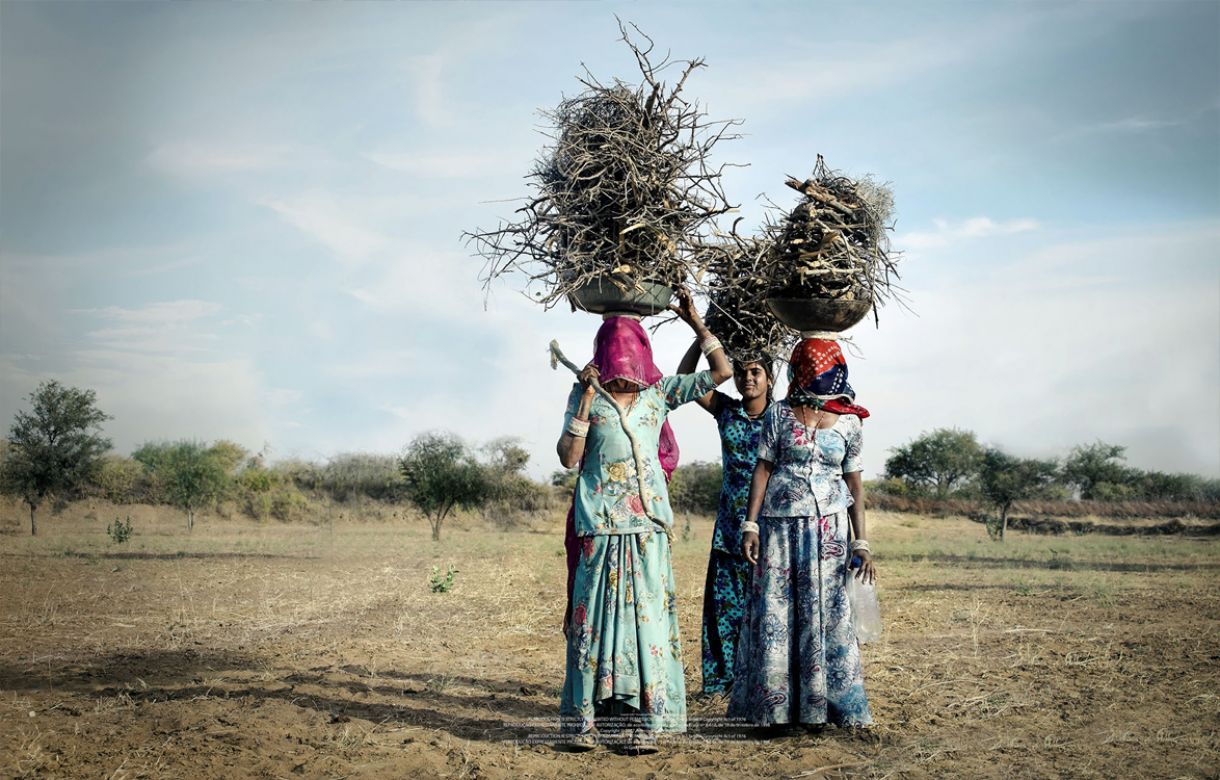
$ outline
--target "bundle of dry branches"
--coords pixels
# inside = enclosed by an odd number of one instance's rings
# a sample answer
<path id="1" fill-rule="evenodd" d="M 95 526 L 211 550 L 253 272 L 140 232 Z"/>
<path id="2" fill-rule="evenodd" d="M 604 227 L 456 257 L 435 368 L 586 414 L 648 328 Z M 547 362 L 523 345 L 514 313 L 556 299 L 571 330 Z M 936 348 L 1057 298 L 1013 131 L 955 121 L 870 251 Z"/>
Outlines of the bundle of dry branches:
<path id="1" fill-rule="evenodd" d="M 802 195 L 801 202 L 781 219 L 764 226 L 764 233 L 773 244 L 773 251 L 767 270 L 772 296 L 787 298 L 822 298 L 872 301 L 875 309 L 898 291 L 896 263 L 901 254 L 891 250 L 888 235 L 893 196 L 890 188 L 867 177 L 853 180 L 827 167 L 820 154 L 812 176 L 803 182 L 791 177 L 785 183 Z"/>
<path id="2" fill-rule="evenodd" d="M 643 81 L 635 87 L 616 80 L 605 86 L 588 73 L 580 80 L 586 90 L 544 115 L 554 124 L 553 145 L 545 149 L 528 179 L 536 194 L 517 210 L 518 218 L 493 230 L 463 234 L 486 261 L 482 278 L 486 291 L 494 279 L 511 272 L 525 272 L 529 286 L 542 285 L 533 297 L 548 307 L 596 278 L 607 278 L 626 290 L 645 280 L 676 285 L 691 275 L 690 248 L 704 224 L 730 210 L 720 182 L 724 166 L 712 167 L 709 156 L 716 143 L 727 137 L 736 120 L 710 122 L 696 104 L 680 96 L 689 75 L 704 64 L 702 60 L 672 61 L 667 57 L 656 65 L 650 59 L 654 42 L 633 26 L 634 31 L 648 43 L 641 48 L 620 22 L 622 39 L 634 53 Z M 678 63 L 685 66 L 672 88 L 659 80 L 661 72 Z"/>
<path id="3" fill-rule="evenodd" d="M 732 233 L 720 237 L 718 242 L 701 245 L 692 256 L 700 269 L 705 269 L 704 286 L 709 299 L 709 308 L 705 321 L 708 327 L 721 341 L 729 358 L 738 364 L 748 362 L 772 362 L 789 354 L 797 339 L 797 332 L 778 321 L 767 309 L 766 299 L 771 294 L 768 269 L 773 260 L 773 247 L 770 241 L 755 237 L 744 237 Z"/>

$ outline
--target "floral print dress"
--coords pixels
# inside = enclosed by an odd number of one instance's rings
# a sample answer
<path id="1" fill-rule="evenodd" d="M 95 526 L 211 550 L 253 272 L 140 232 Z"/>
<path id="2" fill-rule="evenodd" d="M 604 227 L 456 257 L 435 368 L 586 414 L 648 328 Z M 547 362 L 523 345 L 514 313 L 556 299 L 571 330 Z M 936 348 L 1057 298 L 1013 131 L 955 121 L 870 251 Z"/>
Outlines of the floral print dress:
<path id="1" fill-rule="evenodd" d="M 732 685 L 737 636 L 744 611 L 750 566 L 741 553 L 741 523 L 745 519 L 750 485 L 756 462 L 763 417 L 752 418 L 746 413 L 742 401 L 717 392 L 716 418 L 722 449 L 722 484 L 705 583 L 702 623 L 702 673 L 704 694 L 715 694 L 727 691 Z"/>
<path id="2" fill-rule="evenodd" d="M 569 734 L 589 731 L 599 716 L 637 715 L 641 727 L 662 732 L 686 730 L 686 697 L 669 536 L 646 514 L 637 488 L 636 469 L 628 441 L 613 407 L 599 397 L 593 403 L 582 471 L 578 479 L 574 512 L 580 550 L 572 590 L 572 615 L 568 635 L 565 681 L 561 698 L 561 729 Z M 646 496 L 655 518 L 673 523 L 666 485 L 657 455 L 658 432 L 668 412 L 711 391 L 715 385 L 708 371 L 665 378 L 642 391 L 626 416 L 643 454 Z M 580 397 L 576 387 L 569 402 L 569 417 L 574 414 Z"/>
<path id="3" fill-rule="evenodd" d="M 848 507 L 852 500 L 841 475 L 861 470 L 860 418 L 842 414 L 832 427 L 816 431 L 801 424 L 785 401 L 774 404 L 765 415 L 758 456 L 775 464 L 760 516 L 760 553 L 752 576 L 745 616 L 740 634 L 728 715 L 760 725 L 833 723 L 843 725 L 871 724 L 871 714 L 864 688 L 861 662 L 846 585 L 848 574 Z"/>

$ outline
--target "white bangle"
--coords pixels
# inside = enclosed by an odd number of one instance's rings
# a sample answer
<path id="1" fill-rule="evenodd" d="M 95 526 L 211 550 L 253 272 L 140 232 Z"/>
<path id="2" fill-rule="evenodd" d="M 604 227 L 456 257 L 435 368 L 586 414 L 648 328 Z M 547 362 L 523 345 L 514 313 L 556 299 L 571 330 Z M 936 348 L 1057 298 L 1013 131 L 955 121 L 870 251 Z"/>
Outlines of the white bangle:
<path id="1" fill-rule="evenodd" d="M 871 552 L 868 540 L 857 539 L 852 541 L 850 545 L 851 552 L 854 552 L 862 550 L 867 552 Z"/>
<path id="2" fill-rule="evenodd" d="M 590 424 L 588 420 L 583 420 L 574 417 L 570 421 L 567 427 L 566 431 L 573 436 L 577 438 L 582 438 L 587 436 Z"/>
<path id="3" fill-rule="evenodd" d="M 746 521 L 741 524 L 741 531 L 743 535 L 747 533 L 753 533 L 757 535 L 759 532 L 759 525 L 756 521 Z"/>
<path id="4" fill-rule="evenodd" d="M 719 339 L 714 336 L 711 336 L 703 341 L 700 345 L 700 349 L 705 356 L 707 356 L 719 349 L 724 349 Z"/>

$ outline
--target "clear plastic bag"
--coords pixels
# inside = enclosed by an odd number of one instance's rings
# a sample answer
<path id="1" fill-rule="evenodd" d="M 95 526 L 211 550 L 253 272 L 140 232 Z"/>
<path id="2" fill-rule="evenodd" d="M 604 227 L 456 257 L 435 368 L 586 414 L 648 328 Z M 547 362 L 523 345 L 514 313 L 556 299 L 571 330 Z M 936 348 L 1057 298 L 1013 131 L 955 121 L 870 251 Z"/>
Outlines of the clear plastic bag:
<path id="1" fill-rule="evenodd" d="M 868 584 L 857 578 L 854 570 L 849 570 L 847 586 L 857 638 L 861 645 L 876 641 L 881 635 L 882 625 L 875 585 Z"/>

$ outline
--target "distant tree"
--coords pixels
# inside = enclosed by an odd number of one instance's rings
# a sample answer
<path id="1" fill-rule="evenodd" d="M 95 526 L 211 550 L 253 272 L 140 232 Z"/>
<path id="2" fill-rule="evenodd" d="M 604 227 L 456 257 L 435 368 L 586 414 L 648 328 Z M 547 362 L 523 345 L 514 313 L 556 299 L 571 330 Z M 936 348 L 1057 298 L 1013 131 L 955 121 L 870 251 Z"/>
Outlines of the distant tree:
<path id="1" fill-rule="evenodd" d="M 482 448 L 488 459 L 488 465 L 495 471 L 505 475 L 521 475 L 529 462 L 529 452 L 522 447 L 518 438 L 514 437 L 500 437 L 489 442 Z"/>
<path id="2" fill-rule="evenodd" d="M 451 433 L 428 433 L 419 436 L 408 444 L 400 461 L 401 472 L 407 483 L 407 497 L 427 518 L 431 526 L 433 541 L 440 541 L 442 524 L 455 507 L 471 508 L 482 504 L 489 498 L 489 487 L 485 467 L 477 462 L 465 444 Z"/>
<path id="3" fill-rule="evenodd" d="M 37 534 L 36 509 L 49 496 L 64 500 L 75 494 L 90 481 L 99 466 L 101 457 L 111 446 L 110 440 L 100 435 L 100 425 L 111 417 L 97 409 L 95 391 L 62 386 L 54 379 L 41 384 L 29 395 L 32 411 L 18 411 L 10 430 L 0 480 L 4 492 L 19 496 L 30 508 L 31 534 Z"/>
<path id="4" fill-rule="evenodd" d="M 1136 491 L 1135 483 L 1141 474 L 1125 465 L 1125 447 L 1097 441 L 1091 444 L 1073 447 L 1062 467 L 1062 480 L 1078 491 L 1080 498 L 1086 500 L 1112 500 L 1132 497 Z"/>
<path id="5" fill-rule="evenodd" d="M 524 515 L 540 512 L 550 508 L 553 501 L 553 491 L 528 477 L 524 472 L 531 456 L 516 437 L 500 437 L 489 442 L 480 448 L 484 458 L 484 474 L 486 481 L 486 500 L 482 505 L 485 518 L 502 527 L 511 527 Z"/>
<path id="6" fill-rule="evenodd" d="M 321 469 L 319 487 L 330 494 L 334 500 L 344 502 L 361 496 L 377 500 L 393 502 L 402 499 L 403 485 L 399 468 L 399 458 L 390 454 L 346 453 L 334 457 Z"/>
<path id="7" fill-rule="evenodd" d="M 138 503 L 148 499 L 149 485 L 148 478 L 142 465 L 133 459 L 111 453 L 104 456 L 94 474 L 92 480 L 94 491 L 102 497 L 115 504 L 129 504 Z"/>
<path id="8" fill-rule="evenodd" d="M 193 530 L 196 512 L 212 505 L 227 493 L 231 483 L 228 468 L 230 464 L 228 449 L 223 442 L 220 448 L 191 440 L 181 440 L 176 442 L 146 443 L 133 453 L 133 458 L 144 466 L 155 479 L 165 501 L 186 513 L 188 531 Z"/>
<path id="9" fill-rule="evenodd" d="M 1135 491 L 1142 498 L 1155 501 L 1182 501 L 1215 502 L 1220 499 L 1220 480 L 1209 480 L 1194 474 L 1151 472 L 1140 472 L 1135 479 Z"/>
<path id="10" fill-rule="evenodd" d="M 718 510 L 722 480 L 722 469 L 721 464 L 698 461 L 681 465 L 674 471 L 669 486 L 671 505 L 674 509 L 689 513 L 715 514 Z"/>
<path id="11" fill-rule="evenodd" d="M 576 470 L 559 469 L 552 472 L 550 479 L 550 484 L 554 486 L 563 488 L 566 490 L 574 490 L 580 473 Z"/>
<path id="12" fill-rule="evenodd" d="M 250 452 L 237 443 L 222 439 L 214 442 L 209 448 L 211 455 L 228 474 L 235 475 L 248 460 L 250 456 Z"/>
<path id="13" fill-rule="evenodd" d="M 886 475 L 891 478 L 899 478 L 916 490 L 931 489 L 937 498 L 945 498 L 956 488 L 976 477 L 982 461 L 983 451 L 973 432 L 955 429 L 941 428 L 923 434 L 908 444 L 892 450 L 893 454 L 886 462 Z"/>
<path id="14" fill-rule="evenodd" d="M 1004 541 L 1009 513 L 1015 501 L 1040 497 L 1052 489 L 1058 472 L 1057 465 L 1054 461 L 1018 458 L 994 448 L 988 448 L 983 454 L 980 476 L 980 487 L 985 498 L 994 505 L 999 512 L 998 539 Z"/>

